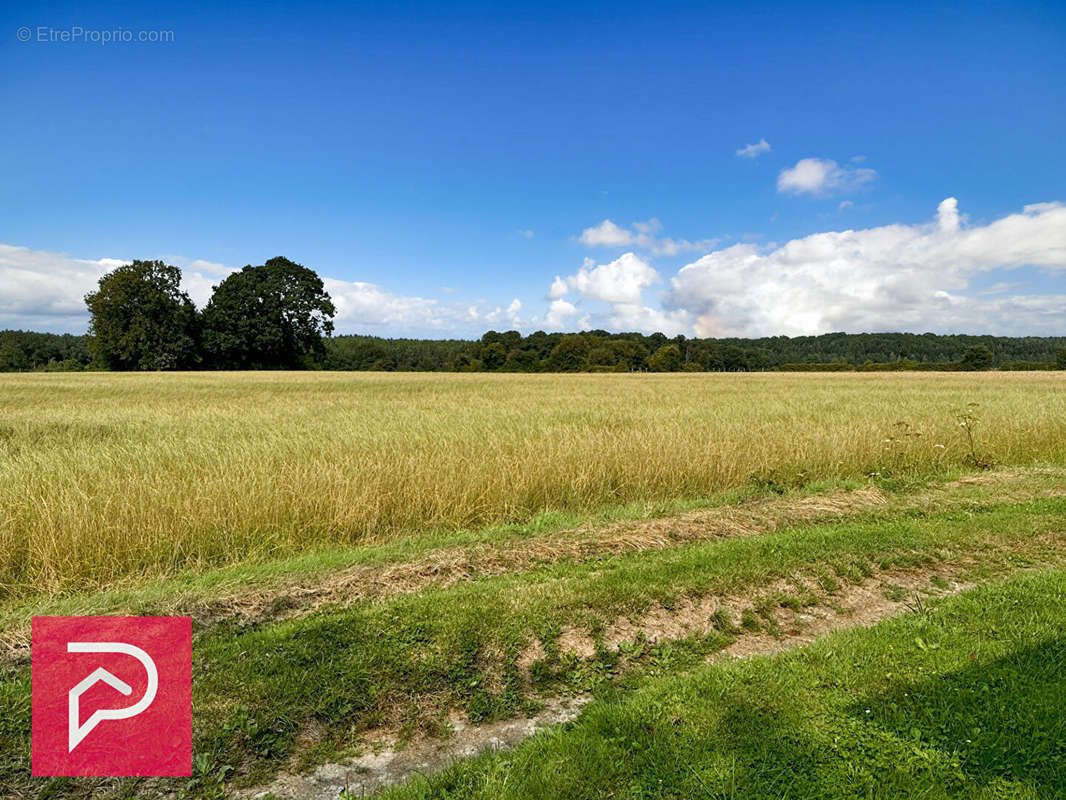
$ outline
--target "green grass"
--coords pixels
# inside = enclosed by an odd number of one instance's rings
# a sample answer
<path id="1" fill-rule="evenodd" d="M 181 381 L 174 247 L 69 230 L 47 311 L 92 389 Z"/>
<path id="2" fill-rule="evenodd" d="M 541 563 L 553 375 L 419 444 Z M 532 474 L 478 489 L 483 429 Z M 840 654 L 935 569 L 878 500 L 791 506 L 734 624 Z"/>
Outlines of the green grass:
<path id="1" fill-rule="evenodd" d="M 976 568 L 999 571 L 1056 558 L 1066 529 L 1066 498 L 1055 497 L 886 520 L 866 520 L 784 529 L 754 537 L 703 542 L 674 549 L 568 563 L 374 601 L 276 623 L 245 626 L 230 623 L 199 631 L 194 643 L 194 724 L 196 752 L 208 775 L 227 775 L 245 783 L 267 777 L 289 758 L 307 764 L 337 756 L 351 746 L 359 732 L 386 722 L 439 731 L 445 710 L 461 707 L 476 721 L 529 711 L 540 692 L 587 690 L 618 681 L 687 669 L 731 639 L 733 629 L 646 649 L 623 665 L 617 652 L 602 650 L 588 662 L 557 652 L 552 643 L 565 626 L 594 632 L 617 616 L 636 615 L 657 603 L 669 606 L 685 596 L 750 592 L 756 610 L 761 588 L 777 578 L 820 574 L 840 584 L 880 570 L 966 559 Z M 0 791 L 28 787 L 29 669 L 7 668 L 0 686 Z M 533 692 L 523 685 L 515 660 L 534 635 L 543 640 L 547 657 L 533 666 Z M 311 723 L 323 732 L 315 742 L 301 745 L 300 732 Z M 75 793 L 101 789 L 92 782 L 67 782 L 64 791 Z M 802 602 L 775 596 L 774 603 Z"/>
<path id="2" fill-rule="evenodd" d="M 869 629 L 841 633 L 791 654 L 707 667 L 682 676 L 651 679 L 634 694 L 605 690 L 574 724 L 538 735 L 511 752 L 481 757 L 383 794 L 389 800 L 427 800 L 431 798 L 695 798 L 927 798 L 1007 798 L 1053 800 L 1066 794 L 1066 571 L 1017 576 L 1000 585 L 987 585 Z"/>

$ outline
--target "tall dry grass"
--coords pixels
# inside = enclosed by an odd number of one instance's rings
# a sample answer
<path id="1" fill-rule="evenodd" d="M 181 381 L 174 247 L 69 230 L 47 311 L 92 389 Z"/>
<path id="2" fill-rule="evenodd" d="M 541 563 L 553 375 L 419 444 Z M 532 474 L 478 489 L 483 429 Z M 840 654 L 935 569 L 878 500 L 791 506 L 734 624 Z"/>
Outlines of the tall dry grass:
<path id="1" fill-rule="evenodd" d="M 1066 375 L 1053 373 L 906 374 L 434 375 L 299 373 L 236 374 L 156 374 L 0 375 L 0 594 L 106 585 L 133 576 L 165 574 L 183 568 L 239 562 L 438 529 L 524 519 L 543 509 L 583 510 L 614 503 L 702 496 L 746 483 L 754 474 L 787 481 L 857 477 L 886 468 L 928 473 L 966 464 L 968 451 L 953 410 L 979 402 L 977 441 L 982 454 L 1000 463 L 1066 462 Z M 923 436 L 897 437 L 899 420 Z"/>

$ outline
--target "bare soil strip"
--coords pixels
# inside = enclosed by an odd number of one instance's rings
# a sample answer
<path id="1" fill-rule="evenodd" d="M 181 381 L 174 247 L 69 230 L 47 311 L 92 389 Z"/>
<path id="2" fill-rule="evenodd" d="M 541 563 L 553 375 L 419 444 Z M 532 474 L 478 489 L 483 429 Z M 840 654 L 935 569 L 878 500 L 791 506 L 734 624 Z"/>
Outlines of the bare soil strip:
<path id="1" fill-rule="evenodd" d="M 446 739 L 419 738 L 403 745 L 393 735 L 368 742 L 368 752 L 342 764 L 322 765 L 306 776 L 282 774 L 267 787 L 233 793 L 236 798 L 255 798 L 271 795 L 278 798 L 298 798 L 302 800 L 336 800 L 345 789 L 351 797 L 361 797 L 405 780 L 417 774 L 428 775 L 435 774 L 454 762 L 490 750 L 510 749 L 538 731 L 576 718 L 582 708 L 591 698 L 586 695 L 553 699 L 536 716 L 494 722 L 482 725 L 471 725 L 460 715 L 453 715 L 451 720 L 452 735 Z"/>
<path id="2" fill-rule="evenodd" d="M 740 613 L 764 596 L 785 590 L 786 584 L 767 586 L 745 597 L 707 597 L 684 604 L 673 610 L 654 609 L 636 622 L 620 619 L 609 625 L 603 643 L 613 649 L 631 641 L 667 642 L 714 629 L 725 613 L 736 628 L 733 642 L 709 658 L 710 662 L 778 653 L 804 645 L 841 629 L 871 625 L 915 606 L 915 596 L 943 596 L 961 591 L 973 585 L 956 579 L 963 566 L 938 565 L 932 568 L 882 573 L 864 583 L 848 585 L 833 593 L 822 593 L 818 600 L 798 610 L 782 607 L 772 609 L 774 634 L 766 628 L 756 633 L 740 628 Z M 545 708 L 535 716 L 473 726 L 459 711 L 450 714 L 451 734 L 447 739 L 437 739 L 420 734 L 405 743 L 394 733 L 379 732 L 364 738 L 363 754 L 342 763 L 326 764 L 305 775 L 283 773 L 268 785 L 234 793 L 236 798 L 272 797 L 314 800 L 336 800 L 345 789 L 357 798 L 418 775 L 433 775 L 455 762 L 488 750 L 509 749 L 545 727 L 573 720 L 590 698 L 586 695 L 547 698 Z M 560 651 L 591 659 L 595 653 L 595 644 L 589 634 L 569 628 L 558 640 Z M 544 655 L 540 642 L 534 642 L 520 660 L 527 666 Z"/>

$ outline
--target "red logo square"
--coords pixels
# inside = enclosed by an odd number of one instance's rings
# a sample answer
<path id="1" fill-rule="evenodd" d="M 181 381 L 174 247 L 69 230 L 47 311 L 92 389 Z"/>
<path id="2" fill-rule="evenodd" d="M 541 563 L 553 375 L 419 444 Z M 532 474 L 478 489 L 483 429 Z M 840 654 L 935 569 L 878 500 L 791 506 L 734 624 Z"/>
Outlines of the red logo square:
<path id="1" fill-rule="evenodd" d="M 191 772 L 191 617 L 34 617 L 32 621 L 32 774 L 36 776 L 189 776 Z"/>

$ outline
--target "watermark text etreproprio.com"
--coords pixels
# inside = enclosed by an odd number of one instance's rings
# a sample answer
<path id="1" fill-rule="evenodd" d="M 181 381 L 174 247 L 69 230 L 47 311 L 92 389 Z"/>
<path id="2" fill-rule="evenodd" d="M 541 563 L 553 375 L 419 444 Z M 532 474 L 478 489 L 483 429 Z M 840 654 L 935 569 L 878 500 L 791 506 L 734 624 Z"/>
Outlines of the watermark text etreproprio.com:
<path id="1" fill-rule="evenodd" d="M 20 26 L 16 32 L 17 40 L 24 43 L 73 44 L 87 43 L 92 44 L 167 43 L 172 43 L 175 39 L 173 30 L 135 30 L 121 27 L 108 29 L 90 28 L 79 26 L 59 27 L 39 25 L 40 26 Z"/>

